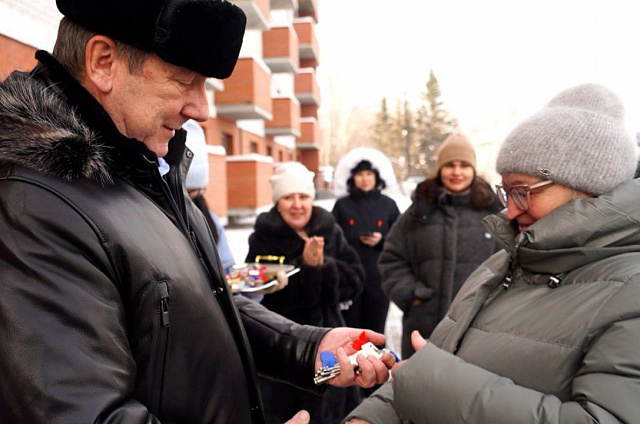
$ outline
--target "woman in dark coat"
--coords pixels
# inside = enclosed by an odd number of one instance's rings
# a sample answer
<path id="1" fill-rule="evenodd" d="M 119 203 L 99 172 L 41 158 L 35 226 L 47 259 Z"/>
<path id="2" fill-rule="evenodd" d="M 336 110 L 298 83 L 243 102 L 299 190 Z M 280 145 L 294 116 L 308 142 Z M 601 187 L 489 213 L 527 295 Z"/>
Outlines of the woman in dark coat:
<path id="1" fill-rule="evenodd" d="M 385 188 L 385 182 L 380 176 L 378 169 L 368 160 L 362 160 L 351 170 L 351 174 L 347 181 L 347 187 L 349 195 L 338 200 L 333 208 L 333 215 L 337 223 L 342 229 L 348 242 L 355 250 L 360 258 L 366 274 L 362 293 L 354 299 L 352 304 L 342 313 L 348 326 L 371 329 L 377 332 L 384 333 L 385 322 L 389 306 L 389 299 L 381 289 L 381 276 L 377 267 L 377 261 L 382 249 L 384 241 L 391 227 L 400 215 L 397 205 L 392 199 L 382 194 L 381 190 Z"/>
<path id="2" fill-rule="evenodd" d="M 315 192 L 312 173 L 299 163 L 289 162 L 279 165 L 271 179 L 273 198 L 276 205 L 269 212 L 261 214 L 256 221 L 254 233 L 249 237 L 249 252 L 245 261 L 254 263 L 257 255 L 285 256 L 284 262 L 301 268 L 300 272 L 290 277 L 288 286 L 280 291 L 265 296 L 261 304 L 298 323 L 326 327 L 336 327 L 345 325 L 339 310 L 339 304 L 354 298 L 361 290 L 364 272 L 356 253 L 347 243 L 342 232 L 328 211 L 312 205 Z M 310 412 L 312 423 L 338 423 L 354 405 L 347 402 L 347 398 L 357 392 L 356 388 L 340 389 L 329 387 L 323 398 L 283 383 L 262 378 L 260 384 L 268 423 L 282 423 L 302 408 Z"/>
<path id="3" fill-rule="evenodd" d="M 413 196 L 413 203 L 392 228 L 379 259 L 379 267 L 383 279 L 382 288 L 389 297 L 403 312 L 402 357 L 407 358 L 414 353 L 410 338 L 411 332 L 416 329 L 425 337 L 429 336 L 437 324 L 445 315 L 454 297 L 468 276 L 485 260 L 499 248 L 488 231 L 483 227 L 481 220 L 487 215 L 499 212 L 502 206 L 486 181 L 475 174 L 476 160 L 474 148 L 464 136 L 452 135 L 442 144 L 438 157 L 438 174 L 423 181 L 416 189 Z"/>

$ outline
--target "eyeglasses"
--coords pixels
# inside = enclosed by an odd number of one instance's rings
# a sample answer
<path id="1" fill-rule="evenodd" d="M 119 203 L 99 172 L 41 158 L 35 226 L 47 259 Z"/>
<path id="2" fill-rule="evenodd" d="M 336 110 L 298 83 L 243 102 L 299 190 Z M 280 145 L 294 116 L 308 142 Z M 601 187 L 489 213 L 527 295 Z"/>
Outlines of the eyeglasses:
<path id="1" fill-rule="evenodd" d="M 507 188 L 502 184 L 496 185 L 497 193 L 500 200 L 503 206 L 507 207 L 509 198 L 511 198 L 516 206 L 522 211 L 526 211 L 529 209 L 530 201 L 530 194 L 532 191 L 553 185 L 555 182 L 548 180 L 544 180 L 531 185 L 518 185 Z"/>

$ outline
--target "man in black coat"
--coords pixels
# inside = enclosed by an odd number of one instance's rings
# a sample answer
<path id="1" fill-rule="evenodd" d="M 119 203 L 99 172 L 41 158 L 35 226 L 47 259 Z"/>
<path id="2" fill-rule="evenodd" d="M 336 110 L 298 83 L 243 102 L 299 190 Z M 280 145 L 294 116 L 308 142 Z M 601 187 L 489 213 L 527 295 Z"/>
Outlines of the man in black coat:
<path id="1" fill-rule="evenodd" d="M 393 359 L 358 358 L 362 374 L 356 376 L 347 359 L 348 347 L 360 331 L 353 329 L 327 329 L 298 325 L 271 312 L 252 301 L 230 294 L 205 219 L 185 197 L 181 179 L 185 134 L 181 127 L 187 119 L 206 120 L 208 113 L 204 86 L 206 77 L 226 78 L 231 74 L 240 49 L 245 25 L 244 13 L 228 2 L 217 0 L 99 0 L 91 1 L 57 0 L 64 17 L 53 54 L 37 52 L 39 63 L 31 73 L 13 73 L 0 86 L 0 413 L 0 423 L 73 423 L 104 422 L 259 423 L 264 421 L 255 372 L 314 391 L 313 372 L 320 366 L 319 351 L 335 351 L 344 371 L 331 384 L 369 386 L 386 379 Z M 301 412 L 290 423 L 307 423 L 309 414 Z M 384 337 L 370 333 L 377 343 Z"/>

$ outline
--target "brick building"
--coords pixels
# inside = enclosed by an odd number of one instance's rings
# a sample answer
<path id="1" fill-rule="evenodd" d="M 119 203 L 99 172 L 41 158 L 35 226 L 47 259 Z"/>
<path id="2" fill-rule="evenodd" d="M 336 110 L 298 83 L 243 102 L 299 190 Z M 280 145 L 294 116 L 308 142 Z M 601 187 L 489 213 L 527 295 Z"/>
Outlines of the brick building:
<path id="1" fill-rule="evenodd" d="M 247 28 L 239 60 L 231 77 L 222 81 L 213 79 L 207 80 L 207 90 L 210 103 L 210 117 L 203 125 L 209 146 L 210 177 L 211 181 L 206 194 L 207 200 L 216 213 L 223 218 L 256 214 L 271 207 L 271 192 L 268 180 L 277 162 L 299 160 L 318 175 L 321 139 L 318 117 L 320 94 L 316 73 L 319 60 L 318 41 L 315 34 L 318 13 L 318 0 L 231 0 L 247 14 Z M 0 0 L 0 80 L 15 70 L 29 70 L 35 65 L 34 52 L 39 49 L 51 51 L 55 40 L 58 23 L 61 17 L 53 0 Z"/>

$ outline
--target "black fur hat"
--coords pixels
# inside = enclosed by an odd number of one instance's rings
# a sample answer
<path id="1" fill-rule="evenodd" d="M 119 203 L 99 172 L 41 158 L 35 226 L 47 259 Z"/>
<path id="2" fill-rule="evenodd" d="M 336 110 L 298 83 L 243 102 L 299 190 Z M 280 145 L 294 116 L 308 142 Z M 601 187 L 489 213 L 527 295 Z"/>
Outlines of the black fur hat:
<path id="1" fill-rule="evenodd" d="M 380 176 L 378 169 L 374 167 L 370 161 L 365 159 L 360 161 L 350 172 L 351 174 L 347 182 L 347 188 L 349 192 L 356 190 L 355 184 L 354 177 L 358 172 L 366 170 L 372 171 L 374 173 L 376 182 L 374 190 L 379 191 L 383 190 L 386 186 L 386 182 Z"/>
<path id="2" fill-rule="evenodd" d="M 102 34 L 145 51 L 155 53 L 166 62 L 195 71 L 208 77 L 223 78 L 230 76 L 235 66 L 241 47 L 246 24 L 246 17 L 240 8 L 225 0 L 56 0 L 59 11 L 75 23 L 93 32 Z"/>

